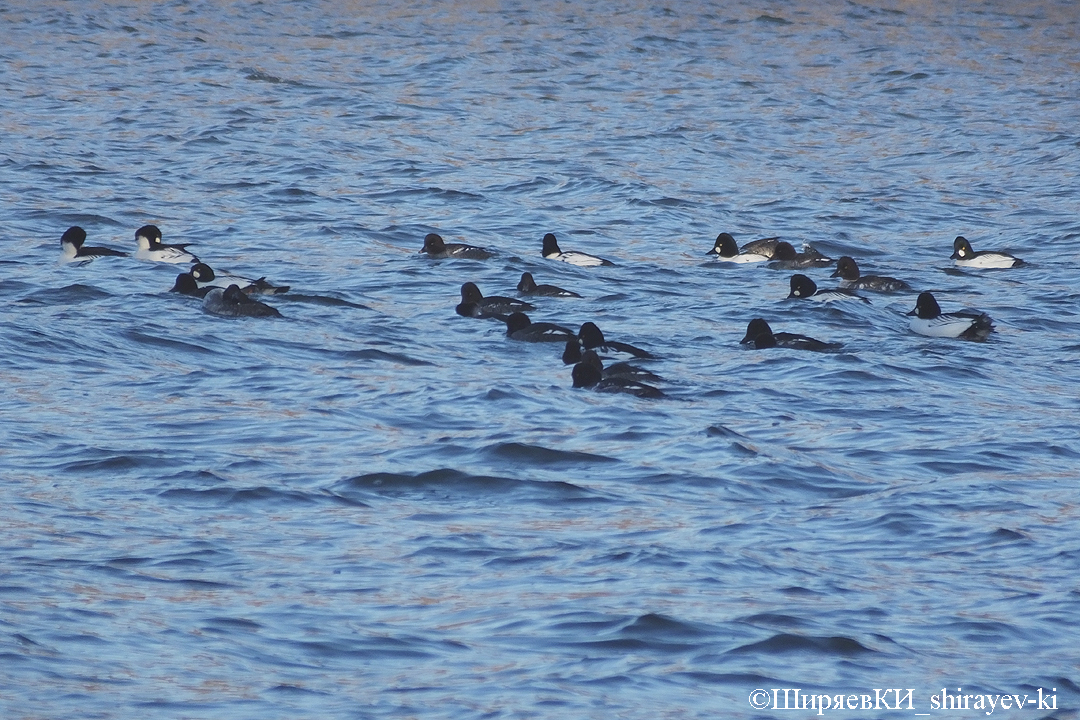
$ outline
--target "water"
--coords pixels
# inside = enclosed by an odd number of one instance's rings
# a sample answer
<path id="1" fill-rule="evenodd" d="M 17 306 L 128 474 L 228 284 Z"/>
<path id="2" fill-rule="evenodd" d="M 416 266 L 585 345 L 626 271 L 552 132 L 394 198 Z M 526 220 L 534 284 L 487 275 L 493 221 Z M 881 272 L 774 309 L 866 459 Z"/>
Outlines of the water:
<path id="1" fill-rule="evenodd" d="M 1072 3 L 758 4 L 400 3 L 389 9 L 330 2 L 112 4 L 11 2 L 1 10 L 2 173 L 0 476 L 0 713 L 5 718 L 291 718 L 804 717 L 818 712 L 751 708 L 754 689 L 874 696 L 874 688 L 912 689 L 912 709 L 826 710 L 851 718 L 932 713 L 935 694 L 1028 695 L 1032 703 L 1006 717 L 1076 717 L 1080 565 L 1077 328 L 1080 13 Z M 708 263 L 704 254 L 722 229 L 742 242 L 776 234 L 936 292 L 946 311 L 970 305 L 992 314 L 998 331 L 985 345 L 923 338 L 906 330 L 914 295 L 875 296 L 867 309 L 823 309 L 785 300 L 790 272 Z M 584 294 L 584 300 L 538 299 L 533 318 L 576 326 L 593 319 L 609 336 L 653 349 L 666 401 L 574 390 L 556 347 L 508 342 L 497 323 L 455 316 L 459 285 L 471 279 L 487 294 L 512 294 L 521 271 Z M 219 268 L 294 286 L 271 300 L 285 320 L 220 319 L 168 291 L 179 268 L 110 258 L 81 267 L 57 264 L 60 233 L 78 223 L 95 243 L 132 250 L 134 229 L 151 222 Z M 751 317 L 846 345 L 838 354 L 743 350 L 737 343 Z M 956 272 L 947 259 L 957 233 L 981 249 L 1009 248 L 1030 263 L 1017 271 Z M 497 251 L 491 261 L 432 261 L 416 252 L 428 231 Z M 539 238 L 553 230 L 564 246 L 613 258 L 615 268 L 579 269 L 542 260 Z M 809 271 L 825 287 L 829 270 Z"/>

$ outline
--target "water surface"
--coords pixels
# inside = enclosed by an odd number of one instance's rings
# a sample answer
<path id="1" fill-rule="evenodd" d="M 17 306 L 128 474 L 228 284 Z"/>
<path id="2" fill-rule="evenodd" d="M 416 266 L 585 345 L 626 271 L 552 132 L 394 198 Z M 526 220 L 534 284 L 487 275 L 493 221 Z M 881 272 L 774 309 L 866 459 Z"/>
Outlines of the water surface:
<path id="1" fill-rule="evenodd" d="M 1077 439 L 1080 111 L 1077 8 L 1069 3 L 876 4 L 394 3 L 298 3 L 19 3 L 1 9 L 0 238 L 1 359 L 0 706 L 4 717 L 363 718 L 788 717 L 791 711 L 754 711 L 747 699 L 756 688 L 835 694 L 912 687 L 914 708 L 872 717 L 930 712 L 932 693 L 1056 694 L 1057 713 L 1028 706 L 1015 717 L 1076 717 L 1080 443 Z M 915 294 L 876 296 L 867 308 L 823 308 L 786 300 L 790 272 L 713 263 L 704 255 L 722 230 L 742 241 L 776 235 L 935 292 L 947 311 L 972 306 L 992 315 L 998 331 L 984 344 L 921 338 L 906 329 Z M 583 294 L 583 300 L 537 299 L 533 318 L 575 327 L 591 319 L 610 337 L 651 348 L 667 400 L 573 390 L 558 347 L 509 342 L 498 323 L 455 316 L 461 283 L 511 296 L 522 271 Z M 135 229 L 150 222 L 218 268 L 293 286 L 272 300 L 284 320 L 221 319 L 168 292 L 179 268 L 119 258 L 78 266 L 58 264 L 60 234 L 76 223 L 97 243 L 133 251 Z M 738 346 L 749 319 L 762 316 L 781 329 L 845 343 L 841 353 L 755 352 Z M 1010 249 L 1029 263 L 1014 271 L 956 271 L 947 256 L 958 233 L 979 249 Z M 416 252 L 429 231 L 496 251 L 490 261 L 432 260 Z M 617 262 L 613 268 L 580 269 L 540 258 L 542 234 Z M 830 269 L 808 271 L 825 288 Z"/>

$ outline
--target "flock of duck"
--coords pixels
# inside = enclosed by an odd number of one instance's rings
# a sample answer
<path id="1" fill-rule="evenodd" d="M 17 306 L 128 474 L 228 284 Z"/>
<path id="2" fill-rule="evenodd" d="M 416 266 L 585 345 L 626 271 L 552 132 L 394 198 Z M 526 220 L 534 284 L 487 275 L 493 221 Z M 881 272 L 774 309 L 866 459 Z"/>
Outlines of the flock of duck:
<path id="1" fill-rule="evenodd" d="M 219 275 L 186 248 L 191 244 L 163 244 L 161 230 L 155 225 L 145 225 L 135 232 L 137 248 L 134 257 L 141 260 L 173 264 L 191 264 L 190 270 L 178 276 L 171 291 L 204 299 L 204 309 L 213 314 L 227 316 L 282 317 L 278 310 L 251 297 L 252 295 L 283 293 L 289 290 L 289 286 L 274 286 L 263 278 L 253 279 L 227 274 Z M 128 253 L 105 247 L 85 245 L 86 233 L 81 227 L 72 226 L 61 237 L 62 261 L 80 263 L 107 256 L 128 256 Z"/>
<path id="2" fill-rule="evenodd" d="M 608 341 L 594 323 L 585 322 L 577 332 L 556 324 L 531 322 L 525 312 L 535 307 L 515 297 L 484 296 L 473 282 L 463 284 L 457 314 L 469 317 L 493 317 L 505 321 L 509 338 L 535 342 L 566 342 L 563 363 L 573 364 L 573 386 L 632 393 L 641 397 L 661 397 L 663 392 L 645 382 L 661 379 L 654 374 L 624 360 L 652 359 L 651 353 L 626 343 Z M 889 277 L 862 274 L 855 260 L 847 255 L 834 261 L 807 244 L 800 253 L 789 243 L 776 238 L 759 239 L 739 247 L 730 233 L 719 233 L 709 254 L 721 262 L 742 263 L 768 262 L 773 269 L 836 268 L 831 277 L 841 278 L 837 288 L 821 289 L 807 276 L 798 272 L 791 277 L 789 298 L 823 302 L 850 301 L 870 303 L 858 290 L 885 293 L 912 291 L 907 282 Z M 932 292 L 921 292 L 910 315 L 910 330 L 926 336 L 985 340 L 993 330 L 992 320 L 986 313 L 969 311 L 943 313 Z M 824 342 L 801 334 L 774 331 L 764 318 L 751 319 L 741 343 L 759 349 L 778 347 L 815 351 L 834 351 L 843 347 L 841 343 Z M 960 268 L 1011 268 L 1025 262 L 1005 252 L 987 251 L 975 252 L 963 236 L 955 238 L 952 258 Z M 611 261 L 588 253 L 561 250 L 554 234 L 544 235 L 541 253 L 544 258 L 584 267 L 614 266 Z M 438 234 L 428 234 L 421 250 L 436 258 L 462 258 L 483 259 L 491 256 L 490 250 L 462 244 L 447 244 Z M 526 272 L 517 286 L 520 294 L 565 297 L 581 297 L 575 293 L 552 285 L 537 285 L 532 275 Z M 619 360 L 613 365 L 605 367 L 604 361 Z"/>
<path id="3" fill-rule="evenodd" d="M 643 397 L 662 397 L 665 393 L 646 382 L 661 380 L 657 375 L 628 361 L 653 359 L 652 353 L 627 343 L 607 340 L 595 323 L 585 322 L 577 331 L 549 322 L 532 322 L 526 313 L 536 307 L 523 299 L 500 296 L 484 296 L 474 282 L 467 282 L 461 286 L 461 303 L 455 308 L 458 315 L 473 318 L 495 318 L 505 323 L 507 337 L 518 341 L 564 343 L 563 362 L 572 366 L 573 386 L 628 393 Z M 910 285 L 895 278 L 862 274 L 855 260 L 847 255 L 834 261 L 807 244 L 800 253 L 791 244 L 776 237 L 756 240 L 739 247 L 731 234 L 719 233 L 709 253 L 719 262 L 742 263 L 768 262 L 775 269 L 836 268 L 831 277 L 840 278 L 838 287 L 820 290 L 808 276 L 798 273 L 790 277 L 790 298 L 826 303 L 842 301 L 870 302 L 856 291 L 887 293 L 911 291 Z M 189 271 L 179 274 L 171 291 L 202 298 L 206 312 L 225 316 L 282 317 L 277 309 L 251 296 L 285 293 L 290 287 L 273 285 L 264 278 L 253 279 L 229 274 L 219 274 L 187 249 L 189 244 L 164 244 L 158 227 L 150 224 L 137 229 L 135 258 L 155 262 L 190 265 Z M 921 335 L 982 341 L 993 331 L 992 319 L 985 313 L 972 311 L 944 313 L 931 292 L 920 292 L 914 309 L 908 312 L 910 330 Z M 818 340 L 798 333 L 774 332 L 765 318 L 752 318 L 741 343 L 759 349 L 778 347 L 825 352 L 838 350 L 843 344 Z M 1003 251 L 975 251 L 963 236 L 955 238 L 952 258 L 958 267 L 985 269 L 1018 267 L 1025 262 Z M 87 262 L 103 256 L 129 256 L 127 252 L 85 245 L 86 232 L 78 226 L 69 228 L 61 238 L 63 262 Z M 494 256 L 491 251 L 471 245 L 445 242 L 439 234 L 428 233 L 420 251 L 435 259 L 452 258 L 481 260 Z M 541 255 L 546 259 L 584 267 L 614 266 L 614 262 L 588 253 L 561 250 L 555 235 L 549 232 L 543 237 Z M 531 273 L 523 273 L 517 287 L 520 295 L 571 298 L 581 298 L 579 294 L 553 285 L 537 284 Z"/>
<path id="4" fill-rule="evenodd" d="M 855 260 L 849 256 L 842 256 L 836 261 L 826 257 L 808 245 L 798 254 L 790 244 L 775 238 L 754 241 L 738 248 L 731 234 L 721 232 L 710 252 L 722 261 L 745 263 L 771 261 L 771 267 L 789 269 L 837 266 L 831 277 L 840 277 L 839 288 L 818 289 L 814 281 L 801 273 L 791 276 L 789 298 L 802 298 L 821 302 L 848 301 L 869 302 L 858 290 L 885 293 L 912 291 L 910 284 L 896 278 L 862 274 Z M 915 308 L 906 314 L 911 317 L 909 327 L 915 333 L 932 337 L 959 338 L 980 341 L 985 340 L 993 330 L 992 320 L 986 313 L 970 311 L 943 313 L 934 295 L 924 290 L 918 296 Z M 752 343 L 758 348 L 779 346 L 811 350 L 831 350 L 840 346 L 789 333 L 773 333 L 764 319 L 756 319 L 750 323 L 744 343 Z M 954 239 L 952 259 L 957 267 L 981 269 L 1006 269 L 1025 264 L 1023 260 L 1002 251 L 974 251 L 966 238 L 959 236 Z"/>

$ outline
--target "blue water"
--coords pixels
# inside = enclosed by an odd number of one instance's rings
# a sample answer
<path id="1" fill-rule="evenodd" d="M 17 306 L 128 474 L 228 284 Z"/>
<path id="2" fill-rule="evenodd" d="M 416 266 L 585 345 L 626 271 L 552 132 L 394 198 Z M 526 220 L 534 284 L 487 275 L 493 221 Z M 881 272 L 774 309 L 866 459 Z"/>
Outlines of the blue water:
<path id="1" fill-rule="evenodd" d="M 810 717 L 818 712 L 752 708 L 754 690 L 873 696 L 875 688 L 912 689 L 911 707 L 825 711 L 842 717 L 985 716 L 983 710 L 934 710 L 934 694 L 1030 695 L 1031 704 L 993 716 L 1078 718 L 1080 684 L 1080 399 L 1080 199 L 1080 6 L 1068 2 L 896 3 L 393 3 L 29 3 L 0 7 L 0 305 L 0 718 L 695 718 Z M 993 316 L 997 331 L 986 344 L 924 338 L 906 328 L 915 295 L 876 296 L 862 309 L 823 308 L 787 299 L 789 271 L 711 263 L 705 254 L 721 230 L 743 242 L 775 234 L 935 292 L 946 311 L 973 306 Z M 537 298 L 533 320 L 598 324 L 609 337 L 652 349 L 666 400 L 574 390 L 557 346 L 510 342 L 498 322 L 456 316 L 460 284 L 511 296 L 522 271 L 583 294 L 583 300 Z M 134 230 L 151 222 L 215 267 L 293 286 L 269 300 L 285 319 L 223 319 L 168 291 L 180 268 L 112 257 L 81 266 L 59 264 L 59 237 L 70 224 L 86 227 L 89 243 L 134 251 Z M 844 343 L 833 355 L 739 347 L 748 320 L 759 315 L 779 329 Z M 1029 264 L 1010 271 L 956 271 L 948 258 L 959 233 L 978 249 L 1009 249 Z M 429 231 L 494 250 L 491 261 L 432 260 L 416 252 Z M 618 264 L 583 270 L 540 257 L 543 233 Z M 807 272 L 827 288 L 829 268 Z"/>

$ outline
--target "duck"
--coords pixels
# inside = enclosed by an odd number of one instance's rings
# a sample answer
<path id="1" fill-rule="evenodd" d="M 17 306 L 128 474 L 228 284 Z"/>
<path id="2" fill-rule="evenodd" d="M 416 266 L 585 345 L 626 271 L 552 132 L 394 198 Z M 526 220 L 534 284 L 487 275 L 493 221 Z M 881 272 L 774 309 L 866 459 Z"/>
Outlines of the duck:
<path id="1" fill-rule="evenodd" d="M 627 362 L 617 362 L 605 368 L 598 354 L 593 349 L 582 352 L 580 342 L 574 338 L 567 341 L 562 357 L 563 364 L 570 365 L 585 362 L 596 366 L 601 370 L 604 377 L 610 377 L 621 376 L 641 380 L 658 381 L 662 379 L 656 374 Z"/>
<path id="2" fill-rule="evenodd" d="M 161 230 L 156 225 L 145 225 L 137 230 L 135 234 L 137 246 L 137 250 L 134 256 L 136 259 L 173 264 L 192 263 L 192 264 L 200 262 L 199 258 L 185 249 L 192 243 L 174 244 L 163 244 Z"/>
<path id="3" fill-rule="evenodd" d="M 289 286 L 275 286 L 266 281 L 265 277 L 254 279 L 229 274 L 219 275 L 207 264 L 199 262 L 194 265 L 189 272 L 199 287 L 217 287 L 226 288 L 230 285 L 235 284 L 247 294 L 281 294 L 290 290 Z"/>
<path id="4" fill-rule="evenodd" d="M 599 391 L 632 394 L 638 397 L 653 399 L 667 397 L 660 389 L 631 378 L 620 376 L 604 376 L 602 362 L 599 370 L 594 363 L 601 361 L 591 362 L 583 361 L 575 364 L 572 370 L 572 382 L 574 388 L 594 388 Z"/>
<path id="5" fill-rule="evenodd" d="M 836 271 L 829 277 L 841 277 L 840 287 L 852 290 L 865 290 L 886 293 L 912 290 L 907 282 L 892 277 L 871 275 L 861 275 L 858 265 L 851 256 L 843 256 L 838 259 Z"/>
<path id="6" fill-rule="evenodd" d="M 954 241 L 954 252 L 951 257 L 957 267 L 967 267 L 981 269 L 1003 269 L 1016 267 L 1026 264 L 1023 260 L 1008 253 L 997 251 L 983 251 L 975 252 L 966 238 L 962 236 L 957 236 Z"/>
<path id="7" fill-rule="evenodd" d="M 777 245 L 781 242 L 780 237 L 775 237 L 765 238 L 752 241 L 741 246 L 741 252 L 745 254 L 763 255 L 771 259 L 774 255 Z"/>
<path id="8" fill-rule="evenodd" d="M 533 323 L 525 313 L 515 312 L 507 316 L 502 317 L 507 326 L 507 336 L 511 339 L 528 342 L 564 342 L 576 336 L 571 329 L 548 322 Z"/>
<path id="9" fill-rule="evenodd" d="M 93 246 L 83 246 L 87 237 L 85 230 L 78 226 L 72 226 L 65 231 L 61 238 L 62 257 L 60 262 L 71 263 L 69 262 L 86 263 L 98 258 L 108 256 L 118 256 L 127 257 L 128 253 L 105 247 Z"/>
<path id="10" fill-rule="evenodd" d="M 944 337 L 980 341 L 986 340 L 993 331 L 993 326 L 991 317 L 984 312 L 965 311 L 950 313 L 942 313 L 939 305 L 932 292 L 921 292 L 917 299 L 915 308 L 906 314 L 913 317 L 909 322 L 910 329 L 917 334 L 933 337 Z"/>
<path id="11" fill-rule="evenodd" d="M 606 340 L 603 333 L 595 323 L 586 322 L 581 325 L 577 336 L 582 347 L 586 350 L 594 350 L 601 358 L 608 359 L 627 358 L 646 359 L 653 359 L 654 357 L 650 352 L 626 343 Z"/>
<path id="12" fill-rule="evenodd" d="M 184 295 L 204 298 L 214 288 L 211 286 L 200 287 L 194 277 L 189 273 L 181 273 L 177 277 L 173 287 L 169 291 L 174 292 Z"/>
<path id="13" fill-rule="evenodd" d="M 454 258 L 482 260 L 492 257 L 492 253 L 485 249 L 465 244 L 451 243 L 445 243 L 442 237 L 435 233 L 430 233 L 425 236 L 423 245 L 419 253 L 425 253 L 431 258 L 437 259 Z"/>
<path id="14" fill-rule="evenodd" d="M 280 312 L 275 308 L 253 299 L 243 292 L 238 285 L 233 284 L 224 289 L 216 287 L 210 289 L 204 299 L 204 311 L 215 315 L 235 317 L 282 317 Z"/>
<path id="15" fill-rule="evenodd" d="M 717 236 L 713 247 L 707 254 L 716 256 L 717 260 L 740 264 L 745 263 L 753 263 L 766 261 L 771 258 L 771 254 L 739 252 L 739 249 L 732 235 L 723 231 Z"/>
<path id="16" fill-rule="evenodd" d="M 530 272 L 524 272 L 517 286 L 517 290 L 522 294 L 529 295 L 555 297 L 567 297 L 582 298 L 580 294 L 553 285 L 545 284 L 538 285 Z"/>
<path id="17" fill-rule="evenodd" d="M 796 274 L 791 277 L 789 282 L 790 288 L 789 298 L 809 299 L 815 301 L 827 303 L 832 302 L 854 300 L 869 303 L 869 299 L 865 298 L 846 288 L 818 289 L 813 280 L 803 274 Z"/>
<path id="18" fill-rule="evenodd" d="M 581 267 L 614 266 L 613 262 L 597 256 L 577 251 L 570 251 L 564 252 L 560 249 L 556 237 L 553 233 L 546 233 L 543 238 L 542 256 L 547 259 L 565 262 Z"/>
<path id="19" fill-rule="evenodd" d="M 774 333 L 767 321 L 762 318 L 755 318 L 748 323 L 746 334 L 739 344 L 748 344 L 757 349 L 764 349 L 776 347 L 822 352 L 836 351 L 843 347 L 843 343 L 835 343 L 825 342 L 803 335 L 784 332 Z"/>
<path id="20" fill-rule="evenodd" d="M 774 248 L 772 259 L 768 267 L 772 269 L 795 269 L 832 266 L 833 260 L 823 255 L 809 244 L 805 244 L 802 253 L 798 253 L 792 245 L 785 241 L 779 241 Z"/>
<path id="21" fill-rule="evenodd" d="M 456 306 L 455 310 L 460 316 L 479 318 L 497 317 L 516 312 L 522 312 L 536 309 L 532 304 L 513 298 L 498 296 L 483 296 L 477 285 L 472 282 L 466 282 L 461 287 L 461 303 Z"/>

